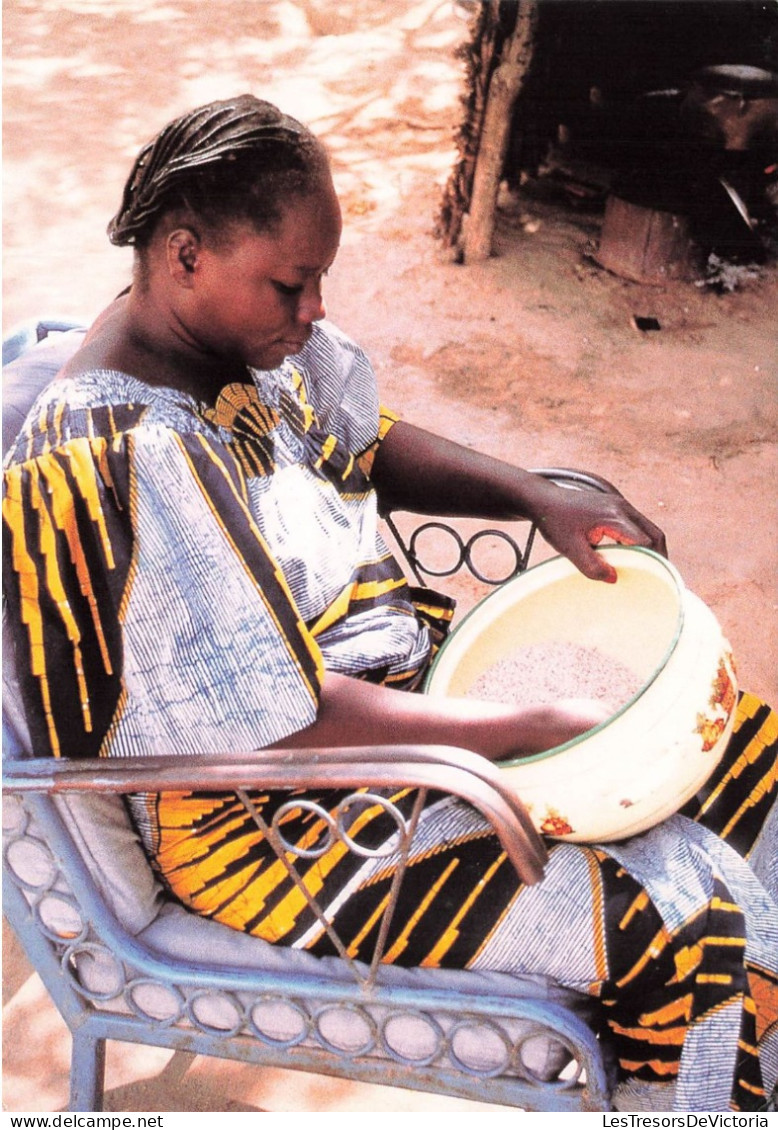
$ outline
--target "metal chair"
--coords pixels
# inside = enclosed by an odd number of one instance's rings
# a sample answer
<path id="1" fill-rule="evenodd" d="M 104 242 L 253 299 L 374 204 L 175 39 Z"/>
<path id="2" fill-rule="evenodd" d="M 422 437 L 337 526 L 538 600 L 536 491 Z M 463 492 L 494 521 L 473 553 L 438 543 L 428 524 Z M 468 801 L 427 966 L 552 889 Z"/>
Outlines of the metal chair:
<path id="1" fill-rule="evenodd" d="M 594 1031 L 591 1001 L 541 978 L 461 971 L 406 969 L 381 963 L 387 935 L 423 804 L 431 789 L 460 798 L 476 820 L 491 826 L 523 881 L 539 879 L 546 853 L 520 802 L 503 786 L 499 770 L 475 754 L 440 746 L 289 751 L 265 750 L 251 756 L 60 761 L 33 756 L 19 710 L 12 661 L 4 641 L 4 910 L 72 1034 L 70 1111 L 100 1111 L 103 1103 L 105 1041 L 115 1039 L 467 1098 L 537 1111 L 609 1110 L 612 1081 L 606 1069 L 607 1051 Z M 326 958 L 271 945 L 190 913 L 165 895 L 154 878 L 120 799 L 129 792 L 196 789 L 236 792 L 326 929 L 339 956 Z M 376 852 L 360 843 L 356 818 L 366 805 L 381 807 L 397 831 L 379 853 L 390 853 L 397 873 L 383 912 L 371 963 L 355 962 L 298 879 L 294 854 L 283 837 L 283 810 L 266 826 L 249 794 L 259 778 L 263 789 L 334 788 L 346 790 L 335 817 L 309 804 L 327 829 L 323 841 L 307 850 L 315 857 L 335 841 L 363 858 Z M 391 515 L 388 520 L 417 580 L 430 573 L 418 553 L 419 534 L 404 539 Z M 545 472 L 575 488 L 611 489 L 608 483 L 575 472 Z M 400 786 L 416 790 L 412 812 L 404 815 L 386 797 Z M 475 542 L 453 532 L 463 565 L 473 570 Z M 535 533 L 531 529 L 523 547 L 513 541 L 517 572 L 526 567 Z M 291 798 L 287 807 L 310 803 Z"/>

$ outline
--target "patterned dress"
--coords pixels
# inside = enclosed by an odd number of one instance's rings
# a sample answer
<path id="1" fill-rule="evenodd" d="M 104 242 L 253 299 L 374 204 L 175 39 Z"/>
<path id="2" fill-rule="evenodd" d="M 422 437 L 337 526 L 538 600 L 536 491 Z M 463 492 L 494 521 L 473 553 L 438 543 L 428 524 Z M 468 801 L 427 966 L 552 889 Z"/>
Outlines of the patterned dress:
<path id="1" fill-rule="evenodd" d="M 271 744 L 315 720 L 323 669 L 404 688 L 417 686 L 433 648 L 433 627 L 381 538 L 370 473 L 375 450 L 395 418 L 379 408 L 372 369 L 362 352 L 329 324 L 320 324 L 303 352 L 272 373 L 254 372 L 254 383 L 228 386 L 212 410 L 171 389 L 153 388 L 119 372 L 98 371 L 52 384 L 34 408 L 5 464 L 4 583 L 33 743 L 57 756 L 116 756 L 247 751 Z M 452 797 L 430 795 L 419 822 L 414 851 L 383 959 L 405 965 L 541 973 L 594 997 L 624 1078 L 652 1084 L 676 1110 L 763 1109 L 778 1067 L 778 909 L 776 905 L 776 718 L 761 702 L 742 696 L 735 735 L 715 778 L 688 809 L 640 837 L 603 847 L 552 843 L 545 878 L 533 888 L 520 885 L 499 843 L 473 811 Z M 131 810 L 149 856 L 170 890 L 192 910 L 271 941 L 329 955 L 332 943 L 233 794 L 194 793 L 132 797 Z M 369 958 L 394 871 L 391 855 L 361 860 L 335 847 L 299 867 L 354 958 Z M 286 816 L 283 833 L 289 843 L 311 844 L 320 834 L 316 816 L 306 807 Z M 360 841 L 378 847 L 395 831 L 384 809 L 363 813 Z M 255 789 L 251 797 L 266 821 L 289 796 Z M 409 814 L 415 793 L 408 789 L 390 799 Z M 312 798 L 333 811 L 342 797 L 333 791 Z"/>

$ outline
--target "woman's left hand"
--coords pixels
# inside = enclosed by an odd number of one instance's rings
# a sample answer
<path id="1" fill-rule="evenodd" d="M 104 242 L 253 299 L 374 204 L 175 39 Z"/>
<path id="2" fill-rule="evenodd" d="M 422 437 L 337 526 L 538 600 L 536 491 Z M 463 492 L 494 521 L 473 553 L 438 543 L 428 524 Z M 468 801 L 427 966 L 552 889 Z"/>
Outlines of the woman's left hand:
<path id="1" fill-rule="evenodd" d="M 607 537 L 621 543 L 648 547 L 666 556 L 665 534 L 631 505 L 614 486 L 606 491 L 561 487 L 542 476 L 479 453 L 401 421 L 391 428 L 375 456 L 372 478 L 383 510 L 400 509 L 441 516 L 466 516 L 503 520 L 527 518 L 535 521 L 544 539 L 560 553 L 568 557 L 586 577 L 613 583 L 617 578 L 614 569 L 592 548 Z"/>
<path id="2" fill-rule="evenodd" d="M 552 547 L 565 556 L 587 577 L 612 583 L 616 581 L 616 572 L 593 547 L 608 538 L 620 544 L 645 546 L 667 557 L 667 548 L 664 533 L 636 509 L 614 488 L 607 493 L 589 489 L 569 489 L 546 482 L 547 489 L 538 490 L 539 499 L 533 501 L 534 518 L 543 537 Z"/>

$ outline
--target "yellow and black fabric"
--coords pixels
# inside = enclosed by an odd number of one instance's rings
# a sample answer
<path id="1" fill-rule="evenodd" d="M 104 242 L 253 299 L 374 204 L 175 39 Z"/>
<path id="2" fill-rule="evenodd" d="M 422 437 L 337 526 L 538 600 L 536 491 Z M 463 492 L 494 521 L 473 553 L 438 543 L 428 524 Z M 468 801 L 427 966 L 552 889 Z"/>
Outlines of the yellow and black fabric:
<path id="1" fill-rule="evenodd" d="M 65 756 L 214 752 L 264 746 L 314 722 L 323 667 L 400 686 L 416 683 L 433 647 L 429 628 L 415 614 L 410 586 L 379 535 L 376 500 L 368 475 L 375 449 L 396 417 L 379 408 L 372 369 L 360 350 L 332 328 L 317 326 L 303 353 L 274 373 L 254 373 L 254 383 L 227 386 L 213 409 L 181 393 L 144 384 L 123 373 L 100 371 L 53 383 L 37 402 L 6 460 L 3 504 L 6 601 L 19 659 L 21 682 L 36 748 Z"/>
<path id="2" fill-rule="evenodd" d="M 678 1080 L 682 1055 L 694 1057 L 691 1084 L 700 1089 L 699 1109 L 711 1109 L 708 1078 L 727 1079 L 726 1101 L 736 1110 L 762 1110 L 773 1079 L 763 1077 L 759 1057 L 775 1039 L 778 1016 L 778 921 L 775 904 L 745 861 L 759 854 L 759 871 L 775 866 L 778 718 L 762 701 L 746 694 L 740 697 L 735 733 L 714 776 L 682 813 L 635 840 L 601 847 L 549 842 L 550 859 L 545 880 L 534 888 L 521 887 L 497 839 L 460 803 L 439 795 L 428 797 L 382 960 L 407 966 L 485 969 L 545 974 L 599 999 L 601 1023 L 616 1052 L 621 1077 L 664 1083 Z M 146 798 L 136 812 L 157 867 L 172 893 L 195 911 L 272 942 L 301 947 L 321 956 L 337 954 L 334 944 L 236 796 L 199 792 Z M 320 858 L 295 858 L 297 870 L 352 957 L 370 962 L 397 863 L 394 856 L 367 862 L 336 841 Z M 307 807 L 290 808 L 279 823 L 286 843 L 311 851 L 326 834 L 326 822 Z M 365 848 L 380 848 L 395 832 L 395 822 L 379 804 L 366 806 L 349 832 Z M 255 790 L 250 796 L 268 825 L 282 805 L 305 797 L 333 816 L 344 793 L 290 794 Z M 388 798 L 408 818 L 416 792 L 408 790 Z"/>

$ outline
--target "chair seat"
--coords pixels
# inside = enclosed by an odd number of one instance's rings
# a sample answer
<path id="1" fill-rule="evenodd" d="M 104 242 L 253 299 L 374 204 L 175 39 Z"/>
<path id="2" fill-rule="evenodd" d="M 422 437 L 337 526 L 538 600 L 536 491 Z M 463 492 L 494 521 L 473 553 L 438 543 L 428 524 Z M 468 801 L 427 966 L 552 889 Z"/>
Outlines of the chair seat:
<path id="1" fill-rule="evenodd" d="M 73 794 L 57 797 L 7 797 L 3 817 L 8 889 L 18 884 L 21 900 L 9 899 L 10 916 L 22 937 L 34 930 L 33 950 L 49 943 L 54 961 L 34 961 L 72 1028 L 96 1023 L 106 1037 L 195 1048 L 201 1052 L 379 1080 L 381 1071 L 401 1065 L 411 1077 L 434 1064 L 444 1091 L 456 1077 L 463 1094 L 486 1079 L 530 1089 L 523 1102 L 532 1109 L 555 1109 L 555 1096 L 581 1087 L 581 1038 L 592 1047 L 591 1001 L 540 976 L 516 976 L 504 973 L 380 966 L 370 987 L 366 965 L 273 945 L 196 915 L 166 896 L 153 877 L 120 797 Z M 21 924 L 20 904 L 32 911 L 33 926 Z M 52 985 L 46 976 L 48 963 L 64 985 Z M 500 1091 L 490 1101 L 507 1101 Z"/>

